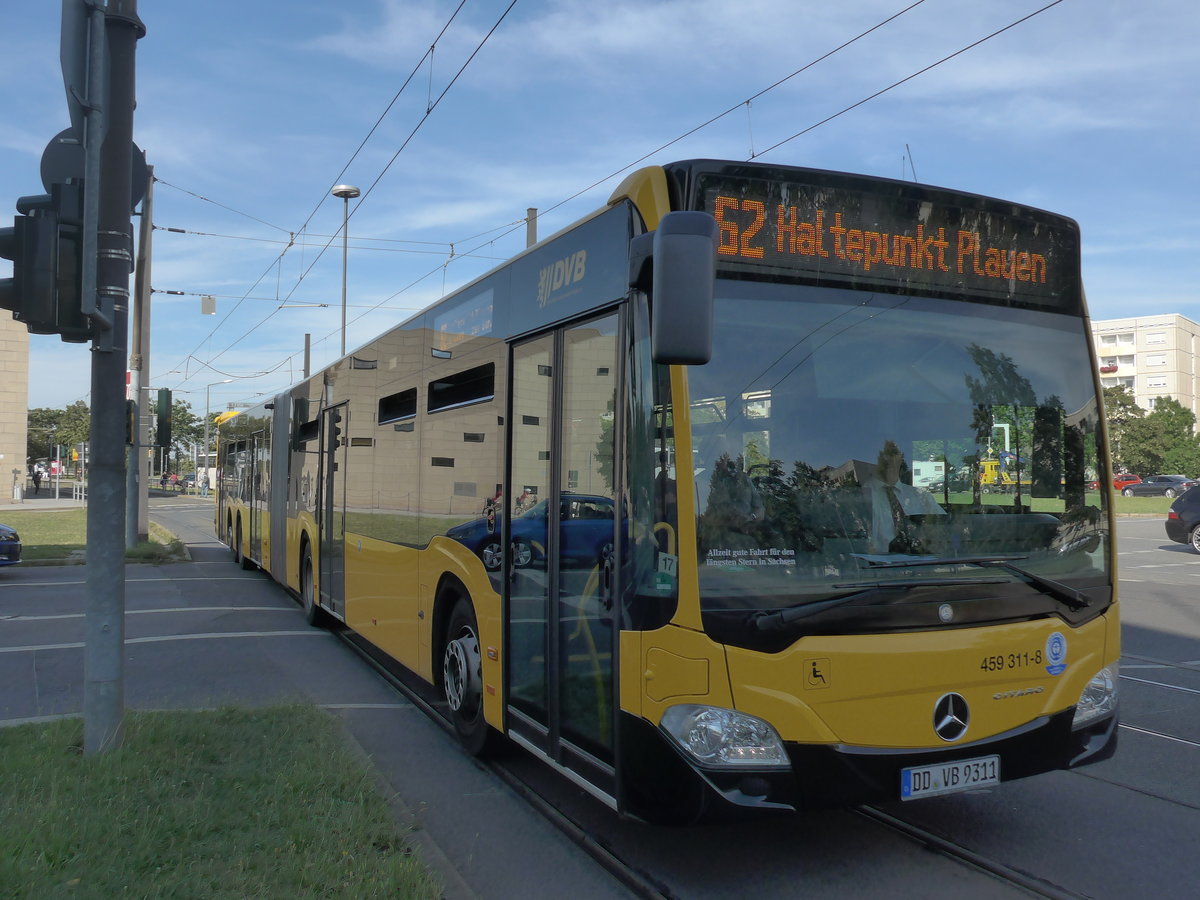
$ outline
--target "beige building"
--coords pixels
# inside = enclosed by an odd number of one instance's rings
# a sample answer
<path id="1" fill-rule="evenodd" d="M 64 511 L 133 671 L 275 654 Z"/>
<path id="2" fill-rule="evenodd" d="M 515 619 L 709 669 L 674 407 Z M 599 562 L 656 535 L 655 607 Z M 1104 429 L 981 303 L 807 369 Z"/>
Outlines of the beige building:
<path id="1" fill-rule="evenodd" d="M 15 488 L 18 484 L 24 490 L 26 465 L 29 337 L 25 325 L 13 320 L 10 313 L 0 310 L 0 477 L 0 506 L 13 504 L 16 493 Z"/>
<path id="2" fill-rule="evenodd" d="M 1200 325 L 1178 314 L 1167 314 L 1092 321 L 1092 331 L 1100 369 L 1101 382 L 1104 387 L 1125 386 L 1143 409 L 1152 409 L 1156 398 L 1165 396 L 1176 400 L 1200 419 L 1200 364 L 1196 361 L 1200 348 Z"/>

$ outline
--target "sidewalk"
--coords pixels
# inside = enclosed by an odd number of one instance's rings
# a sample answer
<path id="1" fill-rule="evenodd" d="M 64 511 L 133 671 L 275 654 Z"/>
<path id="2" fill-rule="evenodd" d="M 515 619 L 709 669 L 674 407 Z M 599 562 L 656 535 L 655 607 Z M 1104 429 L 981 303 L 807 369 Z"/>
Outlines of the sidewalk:
<path id="1" fill-rule="evenodd" d="M 87 503 L 73 498 L 73 489 L 64 482 L 60 487 L 59 496 L 55 496 L 53 484 L 43 484 L 39 492 L 26 494 L 21 501 L 0 504 L 0 521 L 3 521 L 5 510 L 50 510 L 86 508 Z M 182 491 L 163 490 L 156 486 L 151 486 L 147 495 L 152 499 L 185 498 L 199 500 L 204 499 L 198 493 L 186 493 Z M 215 495 L 210 491 L 208 500 L 215 501 Z"/>
<path id="2" fill-rule="evenodd" d="M 127 709 L 213 708 L 223 705 L 252 706 L 301 700 L 319 705 L 341 719 L 352 740 L 370 757 L 384 794 L 424 862 L 442 881 L 447 899 L 569 897 L 573 900 L 616 900 L 633 894 L 515 793 L 462 751 L 457 742 L 327 631 L 306 625 L 298 605 L 264 574 L 240 570 L 216 538 L 185 529 L 193 562 L 127 569 L 124 691 Z M 0 582 L 0 685 L 0 725 L 81 713 L 83 705 L 84 612 L 88 602 L 86 580 L 77 568 L 8 568 Z M 16 507 L 50 509 L 63 502 L 47 496 Z"/>

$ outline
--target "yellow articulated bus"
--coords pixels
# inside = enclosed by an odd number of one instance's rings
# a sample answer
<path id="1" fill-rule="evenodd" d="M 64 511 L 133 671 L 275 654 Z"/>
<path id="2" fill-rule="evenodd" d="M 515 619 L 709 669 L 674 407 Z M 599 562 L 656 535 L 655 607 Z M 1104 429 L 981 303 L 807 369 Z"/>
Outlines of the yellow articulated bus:
<path id="1" fill-rule="evenodd" d="M 1033 208 L 925 185 L 793 167 L 697 159 L 644 169 L 628 177 L 601 210 L 531 248 L 273 399 L 222 425 L 217 529 L 237 560 L 263 569 L 297 596 L 311 622 L 339 622 L 435 691 L 468 751 L 484 754 L 502 737 L 519 744 L 623 814 L 678 823 L 718 809 L 788 809 L 942 795 L 1105 759 L 1116 747 L 1119 636 L 1112 512 L 1108 492 L 1087 492 L 1090 481 L 1111 476 L 1080 272 L 1078 227 L 1071 220 Z M 986 455 L 998 420 L 1027 461 L 1020 481 L 1002 496 L 913 474 L 914 461 L 938 460 L 945 472 L 967 470 Z"/>

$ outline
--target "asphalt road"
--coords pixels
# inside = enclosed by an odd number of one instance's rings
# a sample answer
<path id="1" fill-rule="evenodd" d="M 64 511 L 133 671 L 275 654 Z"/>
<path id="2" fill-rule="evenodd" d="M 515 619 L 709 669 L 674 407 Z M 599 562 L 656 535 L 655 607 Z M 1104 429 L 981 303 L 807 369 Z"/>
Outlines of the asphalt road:
<path id="1" fill-rule="evenodd" d="M 622 886 L 494 777 L 463 755 L 451 737 L 405 701 L 346 647 L 325 632 L 307 628 L 293 600 L 261 574 L 241 572 L 211 532 L 211 505 L 182 498 L 155 502 L 152 515 L 187 542 L 194 561 L 165 567 L 127 568 L 128 638 L 126 693 L 131 708 L 166 708 L 303 699 L 334 711 L 373 760 L 397 802 L 398 814 L 416 823 L 425 857 L 448 881 L 447 896 L 519 897 L 572 895 L 579 898 L 630 896 Z M 885 812 L 968 849 L 978 857 L 1023 874 L 1042 893 L 1054 896 L 1192 898 L 1200 884 L 1200 856 L 1193 849 L 1200 826 L 1200 555 L 1166 540 L 1160 518 L 1120 520 L 1119 527 L 1123 640 L 1120 748 L 1114 759 L 1074 772 L 1054 773 L 977 792 L 885 807 Z M 677 897 L 962 897 L 1029 896 L 1026 890 L 939 854 L 849 810 L 777 817 L 733 825 L 668 830 L 623 820 L 519 753 L 512 764 L 552 800 L 582 821 L 593 837 Z M 62 567 L 0 570 L 0 722 L 76 713 L 82 708 L 83 569 Z"/>

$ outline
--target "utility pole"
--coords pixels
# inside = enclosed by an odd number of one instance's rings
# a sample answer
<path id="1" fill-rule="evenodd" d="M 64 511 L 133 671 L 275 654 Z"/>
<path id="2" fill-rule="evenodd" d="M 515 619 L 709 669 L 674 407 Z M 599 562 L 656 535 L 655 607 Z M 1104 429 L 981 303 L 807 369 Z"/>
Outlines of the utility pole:
<path id="1" fill-rule="evenodd" d="M 129 278 L 132 260 L 131 198 L 133 185 L 133 112 L 135 100 L 135 45 L 146 30 L 137 15 L 137 0 L 109 0 L 104 9 L 90 6 L 91 72 L 100 74 L 88 81 L 89 102 L 84 147 L 89 164 L 94 158 L 99 139 L 99 189 L 96 215 L 94 297 L 88 297 L 90 259 L 86 255 L 88 244 L 85 234 L 84 309 L 92 302 L 98 328 L 92 350 L 89 496 L 87 518 L 87 577 L 89 600 L 86 621 L 84 708 L 84 753 L 91 755 L 119 747 L 123 738 L 124 686 L 123 671 L 125 592 L 124 551 L 126 505 L 124 388 L 129 315 Z M 97 197 L 95 183 L 85 183 L 85 221 L 90 197 Z"/>
<path id="2" fill-rule="evenodd" d="M 152 227 L 153 167 L 146 167 L 147 186 L 142 208 L 136 264 L 132 319 L 132 347 L 129 359 L 130 382 L 129 389 L 134 405 L 134 423 L 132 441 L 128 451 L 126 490 L 126 548 L 132 548 L 148 537 L 148 497 L 149 461 L 143 452 L 144 438 L 143 417 L 148 408 L 148 394 L 147 375 L 150 369 L 150 321 L 151 317 L 150 286 Z"/>

